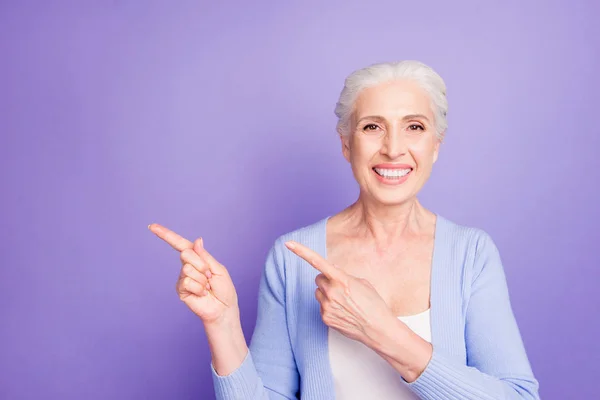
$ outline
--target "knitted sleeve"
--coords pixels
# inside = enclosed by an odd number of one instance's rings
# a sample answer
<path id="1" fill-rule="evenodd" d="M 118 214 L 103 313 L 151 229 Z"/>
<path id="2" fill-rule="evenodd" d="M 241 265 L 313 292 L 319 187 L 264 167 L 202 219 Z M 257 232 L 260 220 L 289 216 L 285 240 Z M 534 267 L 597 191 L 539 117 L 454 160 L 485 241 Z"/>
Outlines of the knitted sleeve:
<path id="1" fill-rule="evenodd" d="M 451 359 L 434 346 L 431 360 L 423 373 L 408 386 L 423 399 L 432 400 L 483 400 L 518 399 L 539 400 L 538 383 L 533 375 L 519 330 L 511 307 L 505 275 L 498 249 L 489 235 L 482 230 L 478 230 L 479 234 L 473 268 L 470 299 L 467 308 L 465 333 L 467 357 L 467 366 Z"/>

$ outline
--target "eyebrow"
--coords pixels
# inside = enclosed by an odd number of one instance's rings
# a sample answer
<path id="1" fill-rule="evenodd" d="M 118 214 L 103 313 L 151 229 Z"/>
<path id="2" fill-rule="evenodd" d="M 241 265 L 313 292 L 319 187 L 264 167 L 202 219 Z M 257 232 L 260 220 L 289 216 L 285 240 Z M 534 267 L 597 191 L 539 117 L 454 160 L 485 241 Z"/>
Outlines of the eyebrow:
<path id="1" fill-rule="evenodd" d="M 403 117 L 402 120 L 405 121 L 413 119 L 423 119 L 429 122 L 429 120 L 425 115 L 421 114 L 410 114 Z M 365 119 L 369 119 L 379 121 L 385 121 L 385 118 L 381 116 L 377 115 L 373 115 L 371 116 L 367 116 L 360 118 L 357 122 L 357 123 Z"/>

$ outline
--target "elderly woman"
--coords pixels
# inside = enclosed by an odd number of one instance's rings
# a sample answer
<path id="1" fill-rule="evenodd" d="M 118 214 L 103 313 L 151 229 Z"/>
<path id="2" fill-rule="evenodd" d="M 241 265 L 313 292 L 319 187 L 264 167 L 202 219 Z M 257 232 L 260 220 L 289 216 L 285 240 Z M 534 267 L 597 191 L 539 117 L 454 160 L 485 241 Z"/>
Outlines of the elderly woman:
<path id="1" fill-rule="evenodd" d="M 538 399 L 538 382 L 534 378 L 511 307 L 503 267 L 496 245 L 484 230 L 460 225 L 424 208 L 416 197 L 432 172 L 446 128 L 446 89 L 443 80 L 429 67 L 417 61 L 378 64 L 356 71 L 347 78 L 335 111 L 343 155 L 350 164 L 361 191 L 356 202 L 339 213 L 279 237 L 269 252 L 260 283 L 257 321 L 249 349 L 242 332 L 236 292 L 226 268 L 210 255 L 199 238 L 193 243 L 155 223 L 149 228 L 181 253 L 182 269 L 176 288 L 182 301 L 202 319 L 212 355 L 213 377 L 217 399 L 436 399 Z"/>

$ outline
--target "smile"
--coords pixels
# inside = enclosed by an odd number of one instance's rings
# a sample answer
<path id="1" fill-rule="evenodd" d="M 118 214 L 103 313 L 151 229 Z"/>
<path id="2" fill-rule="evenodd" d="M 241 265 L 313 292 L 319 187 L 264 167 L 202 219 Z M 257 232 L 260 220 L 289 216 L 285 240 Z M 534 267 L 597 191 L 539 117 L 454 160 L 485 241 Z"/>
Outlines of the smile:
<path id="1" fill-rule="evenodd" d="M 400 178 L 406 175 L 412 171 L 413 170 L 409 168 L 407 169 L 389 169 L 377 168 L 373 168 L 376 173 L 383 177 L 390 178 Z"/>
<path id="2" fill-rule="evenodd" d="M 382 168 L 378 168 L 376 167 L 372 169 L 379 181 L 386 184 L 397 185 L 404 183 L 409 177 L 413 169 L 411 168 L 398 169 Z"/>

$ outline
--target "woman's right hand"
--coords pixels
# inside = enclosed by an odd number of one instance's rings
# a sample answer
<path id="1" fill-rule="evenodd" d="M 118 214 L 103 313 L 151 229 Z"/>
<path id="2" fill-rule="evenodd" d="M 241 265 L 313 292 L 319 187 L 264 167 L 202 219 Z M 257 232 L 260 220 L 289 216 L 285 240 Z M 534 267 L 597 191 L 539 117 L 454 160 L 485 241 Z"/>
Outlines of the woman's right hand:
<path id="1" fill-rule="evenodd" d="M 149 229 L 160 238 L 169 244 L 176 250 L 180 252 L 181 272 L 176 284 L 176 289 L 180 298 L 195 314 L 199 316 L 205 325 L 212 325 L 220 323 L 230 314 L 239 315 L 237 293 L 227 269 L 221 264 L 204 248 L 202 238 L 198 238 L 194 243 L 157 223 L 149 225 Z"/>

